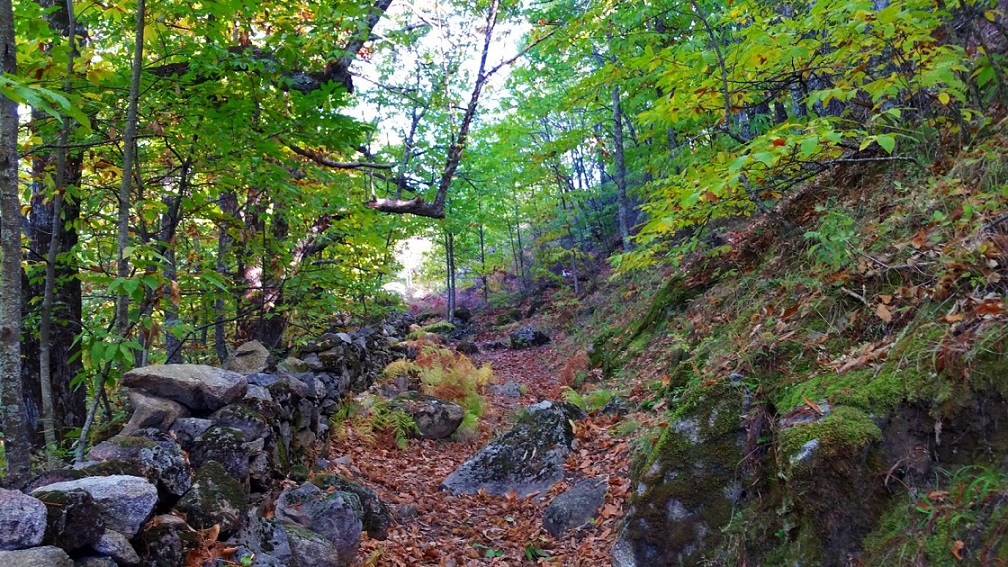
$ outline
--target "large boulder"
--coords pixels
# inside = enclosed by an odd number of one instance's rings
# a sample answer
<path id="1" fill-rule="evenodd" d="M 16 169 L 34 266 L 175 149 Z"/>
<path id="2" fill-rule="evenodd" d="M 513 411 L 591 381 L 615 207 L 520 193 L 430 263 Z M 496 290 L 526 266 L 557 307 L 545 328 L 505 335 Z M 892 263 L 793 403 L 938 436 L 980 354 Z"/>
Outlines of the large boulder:
<path id="1" fill-rule="evenodd" d="M 561 537 L 567 531 L 581 527 L 587 524 L 594 518 L 605 503 L 605 497 L 608 487 L 608 480 L 600 477 L 582 481 L 569 490 L 559 495 L 553 499 L 544 511 L 543 522 L 544 529 L 556 538 Z"/>
<path id="2" fill-rule="evenodd" d="M 117 436 L 93 447 L 87 456 L 93 461 L 106 462 L 115 460 L 136 463 L 137 471 L 143 471 L 149 480 L 155 481 L 164 494 L 176 498 L 180 497 L 190 488 L 193 471 L 179 444 L 169 435 L 159 430 L 151 428 L 136 431 L 134 436 Z"/>
<path id="3" fill-rule="evenodd" d="M 129 404 L 133 410 L 129 421 L 118 435 L 125 436 L 133 435 L 139 429 L 151 427 L 166 431 L 180 417 L 186 417 L 189 413 L 185 407 L 175 401 L 152 395 L 142 389 L 134 388 L 126 391 Z"/>
<path id="4" fill-rule="evenodd" d="M 577 406 L 564 402 L 543 401 L 530 407 L 526 416 L 509 431 L 490 443 L 463 464 L 441 483 L 440 487 L 454 494 L 474 494 L 484 489 L 490 495 L 504 495 L 514 491 L 520 499 L 536 492 L 542 492 L 563 478 L 565 460 L 573 448 L 576 439 L 571 423 L 586 416 Z"/>
<path id="5" fill-rule="evenodd" d="M 849 558 L 860 551 L 864 539 L 887 509 L 890 501 L 890 492 L 879 479 L 879 470 L 890 467 L 887 460 L 883 460 L 880 449 L 883 434 L 873 418 L 857 408 L 846 406 L 830 406 L 820 401 L 812 411 L 807 411 L 811 404 L 803 404 L 780 419 L 776 447 L 778 465 L 785 501 L 791 503 L 787 510 L 781 513 L 784 520 L 794 526 L 783 540 L 779 553 L 790 564 L 797 563 L 836 567 L 849 565 Z M 804 419 L 795 415 L 805 413 Z"/>
<path id="6" fill-rule="evenodd" d="M 0 488 L 0 550 L 15 550 L 33 547 L 42 543 L 46 531 L 47 519 L 46 506 L 39 499 L 25 494 L 16 490 L 8 490 Z"/>
<path id="7" fill-rule="evenodd" d="M 133 537 L 151 514 L 158 499 L 158 492 L 155 486 L 143 478 L 127 475 L 114 475 L 101 477 L 89 477 L 77 480 L 55 483 L 36 489 L 33 494 L 82 490 L 90 494 L 99 508 L 100 516 L 107 528 L 119 532 L 128 537 Z"/>
<path id="8" fill-rule="evenodd" d="M 207 529 L 219 523 L 222 537 L 229 535 L 241 528 L 245 515 L 244 511 L 248 505 L 248 497 L 242 483 L 231 476 L 221 464 L 215 461 L 209 461 L 200 467 L 197 471 L 191 488 L 176 505 L 176 509 L 186 514 L 189 524 L 199 529 Z"/>
<path id="9" fill-rule="evenodd" d="M 238 373 L 205 365 L 180 364 L 154 365 L 129 370 L 123 377 L 122 385 L 133 388 L 142 388 L 154 395 L 176 401 L 195 411 L 213 411 L 243 398 L 247 389 L 247 382 L 244 376 Z"/>
<path id="10" fill-rule="evenodd" d="M 526 327 L 513 332 L 509 335 L 510 345 L 512 349 L 520 349 L 548 344 L 550 340 L 549 336 L 537 329 Z"/>
<path id="11" fill-rule="evenodd" d="M 352 493 L 357 496 L 360 502 L 363 514 L 362 519 L 363 528 L 372 539 L 385 540 L 392 522 L 390 512 L 374 490 L 370 488 L 350 481 L 336 475 L 322 475 L 313 477 L 311 482 L 325 491 L 335 491 Z"/>
<path id="12" fill-rule="evenodd" d="M 745 417 L 750 410 L 751 395 L 744 385 L 724 380 L 708 387 L 698 385 L 689 390 L 683 402 L 677 407 L 664 432 L 641 465 L 634 467 L 632 485 L 637 488 L 631 498 L 622 533 L 613 551 L 613 566 L 632 567 L 650 565 L 699 565 L 722 540 L 722 528 L 730 522 L 733 513 L 744 499 L 751 472 L 747 466 L 747 425 Z"/>
<path id="13" fill-rule="evenodd" d="M 47 525 L 44 543 L 56 546 L 68 551 L 72 551 L 90 546 L 97 542 L 105 530 L 105 523 L 101 516 L 100 509 L 90 494 L 82 490 L 73 490 L 64 492 L 38 492 L 37 496 L 47 507 Z"/>
<path id="14" fill-rule="evenodd" d="M 74 567 L 74 563 L 64 550 L 54 546 L 33 547 L 35 548 L 13 551 L 0 551 L 0 565 L 7 567 Z"/>
<path id="15" fill-rule="evenodd" d="M 418 433 L 420 437 L 428 439 L 443 439 L 453 434 L 462 422 L 465 413 L 462 407 L 454 403 L 440 400 L 436 397 L 418 392 L 407 392 L 398 396 L 389 402 L 390 407 L 401 410 L 410 415 L 416 423 Z"/>
<path id="16" fill-rule="evenodd" d="M 255 373 L 264 372 L 269 366 L 270 353 L 260 341 L 254 340 L 240 345 L 226 365 L 226 369 L 246 375 Z"/>
<path id="17" fill-rule="evenodd" d="M 359 547 L 363 513 L 359 498 L 353 493 L 336 491 L 327 492 L 310 483 L 306 483 L 296 488 L 284 490 L 277 500 L 274 516 L 276 520 L 301 526 L 321 535 L 331 543 L 335 550 L 341 565 L 348 565 L 352 562 Z M 292 551 L 296 545 L 291 541 Z"/>

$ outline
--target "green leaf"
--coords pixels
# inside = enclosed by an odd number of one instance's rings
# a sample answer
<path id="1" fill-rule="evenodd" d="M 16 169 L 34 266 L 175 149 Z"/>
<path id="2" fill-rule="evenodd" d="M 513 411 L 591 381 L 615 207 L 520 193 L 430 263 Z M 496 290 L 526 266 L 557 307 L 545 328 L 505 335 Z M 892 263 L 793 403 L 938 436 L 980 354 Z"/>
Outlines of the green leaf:
<path id="1" fill-rule="evenodd" d="M 773 152 L 756 152 L 752 154 L 753 159 L 762 163 L 768 167 L 771 167 L 774 163 L 776 161 L 777 157 Z"/>
<path id="2" fill-rule="evenodd" d="M 888 154 L 892 154 L 894 149 L 895 149 L 896 141 L 894 137 L 886 134 L 883 134 L 876 137 L 876 141 Z"/>
<path id="3" fill-rule="evenodd" d="M 818 151 L 820 146 L 819 138 L 815 136 L 803 140 L 800 145 L 800 151 L 803 157 L 809 157 Z"/>

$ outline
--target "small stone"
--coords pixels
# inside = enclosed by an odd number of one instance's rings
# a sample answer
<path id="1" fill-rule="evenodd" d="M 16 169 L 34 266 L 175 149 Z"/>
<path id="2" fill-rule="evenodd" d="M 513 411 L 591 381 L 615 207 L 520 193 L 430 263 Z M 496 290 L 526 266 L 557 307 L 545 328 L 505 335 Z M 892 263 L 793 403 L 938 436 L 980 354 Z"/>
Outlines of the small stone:
<path id="1" fill-rule="evenodd" d="M 447 438 L 455 432 L 463 420 L 465 412 L 458 404 L 441 400 L 435 397 L 417 392 L 408 392 L 398 396 L 389 402 L 390 407 L 404 411 L 412 417 L 416 425 L 420 437 L 428 439 L 440 439 Z"/>
<path id="2" fill-rule="evenodd" d="M 120 566 L 132 566 L 139 565 L 140 561 L 140 557 L 125 536 L 112 530 L 106 530 L 99 540 L 93 547 L 95 551 L 113 558 Z"/>
<path id="3" fill-rule="evenodd" d="M 136 431 L 143 428 L 152 427 L 162 430 L 167 430 L 180 417 L 188 416 L 188 410 L 176 401 L 152 395 L 142 388 L 127 389 L 127 397 L 133 410 L 130 420 L 118 435 L 125 436 L 133 435 Z"/>
<path id="4" fill-rule="evenodd" d="M 240 345 L 226 365 L 226 369 L 243 374 L 250 374 L 264 371 L 268 368 L 270 355 L 269 352 L 259 340 L 253 340 Z"/>
<path id="5" fill-rule="evenodd" d="M 604 479 L 588 479 L 576 485 L 572 488 L 554 498 L 544 511 L 543 522 L 544 529 L 556 538 L 560 537 L 566 532 L 586 525 L 594 518 L 605 503 L 605 495 L 608 488 L 608 481 Z"/>
<path id="6" fill-rule="evenodd" d="M 514 332 L 509 335 L 511 349 L 520 349 L 544 345 L 550 343 L 550 338 L 544 333 L 535 328 L 527 327 Z"/>

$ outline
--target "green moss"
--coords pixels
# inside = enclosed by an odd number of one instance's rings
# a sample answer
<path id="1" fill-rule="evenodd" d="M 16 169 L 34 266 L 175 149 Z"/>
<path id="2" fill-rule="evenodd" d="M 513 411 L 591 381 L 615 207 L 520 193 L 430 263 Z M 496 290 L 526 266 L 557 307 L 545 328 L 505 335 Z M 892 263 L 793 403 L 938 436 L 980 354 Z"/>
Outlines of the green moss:
<path id="1" fill-rule="evenodd" d="M 881 440 L 882 432 L 872 419 L 859 409 L 845 406 L 833 407 L 832 413 L 820 421 L 788 428 L 780 433 L 778 445 L 782 454 L 790 458 L 799 453 L 804 445 L 817 438 L 820 444 L 819 449 L 823 457 L 828 458 L 853 454 L 869 443 Z"/>
<path id="2" fill-rule="evenodd" d="M 744 460 L 744 432 L 739 418 L 744 412 L 745 388 L 723 381 L 707 387 L 695 383 L 683 393 L 682 401 L 669 416 L 667 426 L 646 458 L 635 463 L 632 483 L 648 487 L 634 498 L 632 504 L 641 521 L 628 523 L 631 539 L 642 541 L 662 540 L 660 546 L 680 555 L 678 561 L 695 564 L 700 556 L 716 546 L 721 538 L 719 530 L 731 521 L 736 503 L 733 493 L 741 490 L 744 472 L 740 465 Z M 704 525 L 708 535 L 698 539 L 694 526 L 699 523 Z"/>

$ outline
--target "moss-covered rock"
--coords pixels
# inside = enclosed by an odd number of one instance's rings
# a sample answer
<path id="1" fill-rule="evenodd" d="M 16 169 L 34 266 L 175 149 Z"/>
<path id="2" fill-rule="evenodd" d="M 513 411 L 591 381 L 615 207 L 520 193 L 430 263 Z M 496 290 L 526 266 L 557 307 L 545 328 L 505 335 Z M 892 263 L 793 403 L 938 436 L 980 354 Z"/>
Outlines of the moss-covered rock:
<path id="1" fill-rule="evenodd" d="M 184 513 L 192 526 L 201 529 L 209 528 L 216 524 L 220 525 L 222 537 L 228 535 L 240 528 L 245 517 L 244 512 L 248 505 L 248 496 L 242 483 L 234 478 L 221 464 L 215 461 L 209 461 L 198 469 L 191 488 L 176 505 L 176 509 Z"/>
<path id="2" fill-rule="evenodd" d="M 823 418 L 784 429 L 777 440 L 778 472 L 783 481 L 782 508 L 788 528 L 783 530 L 779 547 L 772 554 L 782 561 L 829 566 L 847 566 L 849 557 L 859 552 L 862 539 L 872 528 L 888 504 L 889 496 L 878 473 L 884 469 L 880 444 L 882 432 L 873 419 L 861 410 L 845 406 L 837 406 Z"/>
<path id="3" fill-rule="evenodd" d="M 621 537 L 614 551 L 614 566 L 645 565 L 699 565 L 705 556 L 721 542 L 721 530 L 731 519 L 735 508 L 746 499 L 750 476 L 746 463 L 747 426 L 744 417 L 750 410 L 751 394 L 743 385 L 724 380 L 711 386 L 696 385 L 688 392 L 683 402 L 670 417 L 669 424 L 650 453 L 635 469 L 632 480 L 635 487 Z"/>
<path id="4" fill-rule="evenodd" d="M 570 451 L 575 438 L 571 423 L 586 416 L 584 412 L 572 404 L 561 402 L 544 401 L 530 407 L 526 416 L 509 431 L 490 443 L 464 463 L 443 481 L 440 487 L 455 494 L 474 494 L 484 490 L 491 495 L 504 495 L 513 491 L 520 497 L 545 490 L 563 478 L 563 466 Z"/>

